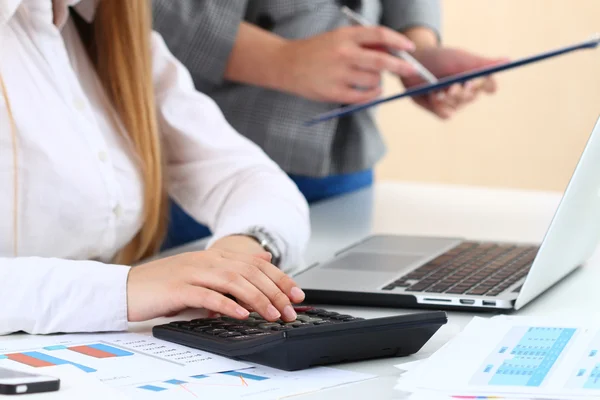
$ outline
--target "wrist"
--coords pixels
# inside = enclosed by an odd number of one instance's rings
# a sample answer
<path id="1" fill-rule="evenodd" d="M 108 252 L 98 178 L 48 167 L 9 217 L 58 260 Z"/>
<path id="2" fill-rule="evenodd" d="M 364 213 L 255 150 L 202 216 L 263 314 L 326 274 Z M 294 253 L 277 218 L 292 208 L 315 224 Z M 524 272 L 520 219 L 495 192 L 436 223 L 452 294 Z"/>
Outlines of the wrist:
<path id="1" fill-rule="evenodd" d="M 211 247 L 212 248 L 218 249 L 230 252 L 252 255 L 254 255 L 265 251 L 264 250 L 258 241 L 253 237 L 243 234 L 237 234 L 233 235 L 229 235 L 217 240 Z"/>
<path id="2" fill-rule="evenodd" d="M 414 43 L 417 49 L 422 49 L 436 47 L 440 45 L 439 37 L 435 31 L 429 28 L 422 26 L 416 26 L 408 29 L 402 32 L 406 37 Z"/>
<path id="3" fill-rule="evenodd" d="M 295 64 L 294 55 L 296 51 L 294 41 L 285 39 L 283 39 L 274 50 L 272 58 L 272 72 L 270 76 L 272 88 L 282 92 L 292 93 L 296 94 L 295 75 Z"/>

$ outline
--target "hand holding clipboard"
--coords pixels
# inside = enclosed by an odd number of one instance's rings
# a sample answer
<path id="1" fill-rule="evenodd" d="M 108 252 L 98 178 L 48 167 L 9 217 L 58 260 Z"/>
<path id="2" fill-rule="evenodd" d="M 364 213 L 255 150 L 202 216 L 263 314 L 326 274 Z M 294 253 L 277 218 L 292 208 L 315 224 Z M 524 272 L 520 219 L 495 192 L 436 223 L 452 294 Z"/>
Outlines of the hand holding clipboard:
<path id="1" fill-rule="evenodd" d="M 511 62 L 497 65 L 443 78 L 434 83 L 419 85 L 401 93 L 384 98 L 377 99 L 364 103 L 351 105 L 339 108 L 316 116 L 304 124 L 309 126 L 373 107 L 384 103 L 406 97 L 412 97 L 419 96 L 446 88 L 454 84 L 461 83 L 461 84 L 474 79 L 516 68 L 583 49 L 595 49 L 600 43 L 600 36 L 595 36 L 594 38 L 577 44 L 538 54 Z"/>

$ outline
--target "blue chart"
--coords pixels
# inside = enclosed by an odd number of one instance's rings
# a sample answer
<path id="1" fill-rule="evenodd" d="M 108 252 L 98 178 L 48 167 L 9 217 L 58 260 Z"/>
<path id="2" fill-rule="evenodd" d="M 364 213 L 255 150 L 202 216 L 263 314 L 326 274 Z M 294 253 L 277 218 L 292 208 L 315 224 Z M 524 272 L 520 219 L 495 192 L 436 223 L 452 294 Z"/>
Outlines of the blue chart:
<path id="1" fill-rule="evenodd" d="M 106 344 L 99 343 L 94 344 L 73 346 L 57 345 L 47 346 L 35 351 L 30 351 L 4 354 L 0 354 L 0 360 L 8 360 L 35 368 L 68 364 L 72 365 L 87 373 L 92 373 L 97 371 L 97 369 L 80 363 L 69 360 L 68 353 L 72 352 L 96 359 L 103 359 L 116 357 L 133 356 L 134 353 Z M 64 353 L 67 357 L 62 356 Z"/>
<path id="2" fill-rule="evenodd" d="M 194 375 L 184 379 L 171 379 L 160 382 L 155 382 L 148 384 L 138 386 L 137 389 L 152 392 L 160 392 L 177 389 L 183 389 L 191 393 L 190 386 L 194 386 L 198 385 L 203 386 L 232 387 L 247 387 L 251 384 L 248 382 L 259 382 L 269 380 L 269 377 L 241 371 L 229 371 L 207 375 Z"/>
<path id="3" fill-rule="evenodd" d="M 488 356 L 480 370 L 473 377 L 470 383 L 475 385 L 496 386 L 537 387 L 542 385 L 559 358 L 567 348 L 577 329 L 571 328 L 536 327 L 515 327 L 509 331 L 496 351 Z"/>
<path id="4" fill-rule="evenodd" d="M 577 368 L 574 371 L 567 383 L 567 387 L 571 389 L 579 389 L 600 390 L 600 334 L 596 334 L 594 338 L 590 343 L 587 349 L 578 362 Z"/>

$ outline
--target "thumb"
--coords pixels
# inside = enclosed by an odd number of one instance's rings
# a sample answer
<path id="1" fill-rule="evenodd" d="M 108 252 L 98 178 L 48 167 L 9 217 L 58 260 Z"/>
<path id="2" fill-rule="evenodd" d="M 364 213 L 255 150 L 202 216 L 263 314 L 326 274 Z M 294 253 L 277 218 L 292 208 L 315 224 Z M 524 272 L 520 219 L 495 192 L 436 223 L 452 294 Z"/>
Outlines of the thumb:
<path id="1" fill-rule="evenodd" d="M 503 64 L 510 62 L 510 58 L 506 57 L 492 58 L 486 58 L 482 57 L 481 60 L 482 64 L 486 66 L 493 66 Z"/>

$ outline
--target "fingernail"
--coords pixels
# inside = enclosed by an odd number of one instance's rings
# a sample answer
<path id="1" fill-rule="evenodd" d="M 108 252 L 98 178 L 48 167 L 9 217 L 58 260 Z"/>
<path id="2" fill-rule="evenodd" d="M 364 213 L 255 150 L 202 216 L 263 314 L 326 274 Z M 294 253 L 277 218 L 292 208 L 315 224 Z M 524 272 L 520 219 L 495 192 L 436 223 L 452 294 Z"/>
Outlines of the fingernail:
<path id="1" fill-rule="evenodd" d="M 296 287 L 293 287 L 290 292 L 291 297 L 295 299 L 297 298 L 301 298 L 302 300 L 305 296 L 305 294 L 300 288 Z"/>
<path id="2" fill-rule="evenodd" d="M 286 320 L 296 320 L 297 316 L 296 312 L 295 311 L 291 305 L 288 305 L 284 308 L 283 313 L 283 314 Z"/>
<path id="3" fill-rule="evenodd" d="M 277 309 L 272 305 L 269 305 L 267 308 L 267 315 L 272 319 L 277 319 L 281 317 L 281 315 Z"/>
<path id="4" fill-rule="evenodd" d="M 249 311 L 242 307 L 237 307 L 236 310 L 236 312 L 240 317 L 245 318 L 249 316 Z"/>

